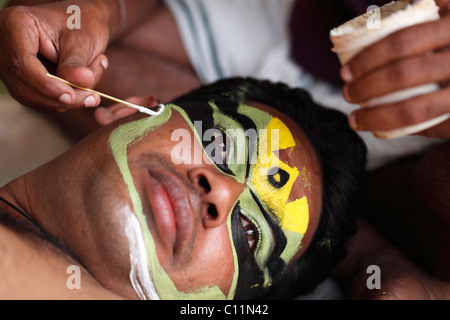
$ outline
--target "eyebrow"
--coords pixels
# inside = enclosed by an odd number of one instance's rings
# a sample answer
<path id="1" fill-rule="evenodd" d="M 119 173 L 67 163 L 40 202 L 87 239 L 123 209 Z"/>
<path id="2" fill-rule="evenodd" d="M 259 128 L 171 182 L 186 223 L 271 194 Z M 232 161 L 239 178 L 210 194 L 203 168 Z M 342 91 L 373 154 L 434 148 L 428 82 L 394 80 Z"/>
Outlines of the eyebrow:
<path id="1" fill-rule="evenodd" d="M 242 126 L 245 131 L 252 129 L 257 130 L 256 125 L 250 118 L 244 115 L 237 113 L 236 112 L 237 116 L 235 120 Z M 250 146 L 250 143 L 248 143 L 248 150 L 246 168 L 246 173 L 245 178 L 247 179 L 248 178 L 250 174 L 251 165 L 250 156 L 251 158 L 253 152 L 252 148 L 255 148 L 256 152 L 258 150 L 256 146 L 254 147 Z M 249 141 L 248 135 L 244 137 Z"/>
<path id="2" fill-rule="evenodd" d="M 226 109 L 221 109 L 222 112 L 228 117 L 239 124 L 241 128 L 245 131 L 252 129 L 256 130 L 257 131 L 256 125 L 248 116 L 241 114 L 236 111 L 229 112 L 231 111 Z M 246 179 L 250 176 L 251 163 L 250 159 L 252 152 L 251 153 L 253 147 L 249 146 L 246 164 L 246 172 L 245 177 Z M 247 136 L 244 137 L 248 140 L 249 140 Z M 257 150 L 257 147 L 255 147 L 255 150 Z M 219 105 L 218 108 L 220 108 Z"/>

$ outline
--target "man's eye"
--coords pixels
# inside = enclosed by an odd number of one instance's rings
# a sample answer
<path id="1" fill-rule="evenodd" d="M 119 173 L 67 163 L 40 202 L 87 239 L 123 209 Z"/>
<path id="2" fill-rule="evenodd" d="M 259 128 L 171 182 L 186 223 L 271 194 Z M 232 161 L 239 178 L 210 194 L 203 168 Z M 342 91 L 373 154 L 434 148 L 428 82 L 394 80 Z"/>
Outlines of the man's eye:
<path id="1" fill-rule="evenodd" d="M 258 238 L 259 236 L 257 228 L 248 220 L 244 217 L 245 216 L 240 215 L 240 218 L 248 244 L 250 251 L 254 251 L 258 242 Z"/>

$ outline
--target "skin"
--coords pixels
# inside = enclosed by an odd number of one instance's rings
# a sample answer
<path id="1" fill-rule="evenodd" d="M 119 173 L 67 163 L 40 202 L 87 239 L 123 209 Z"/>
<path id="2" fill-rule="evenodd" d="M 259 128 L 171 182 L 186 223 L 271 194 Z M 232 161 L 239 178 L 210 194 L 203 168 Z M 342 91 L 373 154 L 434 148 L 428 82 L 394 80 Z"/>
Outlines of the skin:
<path id="1" fill-rule="evenodd" d="M 347 243 L 349 254 L 338 266 L 334 274 L 335 278 L 340 282 L 342 286 L 348 289 L 350 299 L 365 300 L 448 300 L 450 296 L 450 285 L 447 281 L 443 281 L 441 277 L 431 274 L 418 267 L 414 262 L 400 250 L 394 246 L 365 220 L 360 220 L 358 224 L 359 230 L 356 236 Z M 379 267 L 381 274 L 380 289 L 368 289 L 366 282 L 371 273 L 367 272 L 368 266 L 375 265 Z"/>
<path id="2" fill-rule="evenodd" d="M 13 40 L 13 44 L 0 49 L 1 66 L 15 66 L 0 70 L 0 76 L 14 97 L 25 105 L 57 111 L 61 111 L 86 106 L 97 106 L 100 102 L 99 96 L 87 94 L 46 78 L 43 66 L 37 58 L 38 52 L 44 56 L 60 76 L 85 87 L 97 87 L 107 93 L 113 93 L 121 98 L 153 92 L 158 92 L 161 97 L 170 99 L 199 85 L 199 80 L 192 71 L 174 21 L 167 9 L 158 1 L 127 1 L 127 22 L 123 31 L 119 29 L 119 9 L 117 4 L 106 6 L 104 1 L 79 1 L 82 14 L 88 13 L 90 18 L 82 20 L 93 26 L 70 32 L 65 28 L 67 3 L 56 3 L 38 8 L 25 7 L 13 8 L 0 12 L 0 24 L 4 33 Z M 449 59 L 447 51 L 448 41 L 446 36 L 450 24 L 447 15 L 449 0 L 437 0 L 441 10 L 442 19 L 400 30 L 364 50 L 342 69 L 342 78 L 347 84 L 343 90 L 344 97 L 354 104 L 377 95 L 381 95 L 403 88 L 411 87 L 421 83 L 439 82 L 445 84 L 450 79 L 445 67 Z M 410 99 L 404 102 L 355 111 L 349 118 L 349 124 L 356 130 L 389 130 L 421 122 L 449 112 L 446 102 L 450 92 L 445 86 L 438 92 Z M 419 134 L 431 137 L 450 137 L 450 120 Z M 143 77 L 137 77 L 138 81 L 127 81 L 126 87 L 117 84 L 116 78 L 128 77 L 130 70 L 145 70 Z M 49 1 L 11 1 L 11 5 L 31 5 Z M 437 50 L 438 54 L 428 56 L 429 50 Z M 112 68 L 101 78 L 109 64 Z M 131 31 L 122 37 L 125 30 Z M 81 36 L 83 43 L 77 41 Z M 61 99 L 65 93 L 69 95 Z"/>
<path id="3" fill-rule="evenodd" d="M 447 102 L 450 96 L 450 91 L 447 85 L 450 75 L 448 66 L 450 59 L 448 48 L 449 42 L 447 35 L 450 28 L 450 18 L 448 14 L 449 0 L 435 1 L 441 9 L 441 19 L 403 29 L 381 40 L 365 49 L 342 68 L 341 75 L 346 84 L 343 89 L 343 94 L 347 101 L 354 103 L 364 102 L 371 98 L 421 84 L 432 83 L 441 83 L 441 89 L 436 92 L 412 98 L 402 102 L 357 110 L 352 113 L 349 118 L 349 123 L 352 128 L 363 131 L 390 130 L 422 122 L 449 113 L 450 109 Z M 419 134 L 424 136 L 446 138 L 450 137 L 450 120 Z M 430 51 L 434 50 L 435 54 L 429 55 Z"/>
<path id="4" fill-rule="evenodd" d="M 159 4 L 159 1 L 127 1 L 128 21 L 123 29 L 119 30 L 120 13 L 117 1 L 95 0 L 97 1 L 80 1 L 76 3 L 80 8 L 80 12 L 89 14 L 90 19 L 83 19 L 83 28 L 71 30 L 67 28 L 66 23 L 68 16 L 66 12 L 69 3 L 56 1 L 11 1 L 10 5 L 18 5 L 13 7 L 2 10 L 0 14 L 0 23 L 3 27 L 4 35 L 13 40 L 7 46 L 5 42 L 0 50 L 0 59 L 2 67 L 0 71 L 1 78 L 14 97 L 23 104 L 43 110 L 62 111 L 72 108 L 97 106 L 101 101 L 98 95 L 77 90 L 46 77 L 46 69 L 39 59 L 38 54 L 44 58 L 46 66 L 60 76 L 74 83 L 84 87 L 92 88 L 98 83 L 109 63 L 104 53 L 109 43 L 131 27 L 131 22 L 138 23 L 147 15 L 152 13 Z M 38 7 L 20 7 L 20 5 L 27 5 L 44 4 Z"/>
<path id="5" fill-rule="evenodd" d="M 448 300 L 450 296 L 449 274 L 450 260 L 448 255 L 450 243 L 448 229 L 450 225 L 449 212 L 449 203 L 450 185 L 447 175 L 450 169 L 450 144 L 447 142 L 432 149 L 425 155 L 419 155 L 405 159 L 381 169 L 371 175 L 366 198 L 364 202 L 358 233 L 347 244 L 349 254 L 336 269 L 335 276 L 347 290 L 351 299 L 395 300 L 402 299 L 437 299 Z M 368 275 L 366 271 L 369 265 L 378 265 L 381 271 L 381 289 L 369 290 L 366 285 Z"/>
<path id="6" fill-rule="evenodd" d="M 218 287 L 226 295 L 230 289 L 235 270 L 227 218 L 232 207 L 244 186 L 234 179 L 222 173 L 211 163 L 172 165 L 171 150 L 177 142 L 171 141 L 171 133 L 178 128 L 191 129 L 181 115 L 174 112 L 171 118 L 157 130 L 134 143 L 127 149 L 129 168 L 137 191 L 141 197 L 148 227 L 154 239 L 158 261 L 179 291 L 186 292 L 213 285 Z M 0 195 L 32 215 L 34 219 L 64 247 L 78 263 L 92 275 L 102 286 L 124 298 L 137 298 L 129 279 L 130 262 L 128 242 L 124 229 L 124 217 L 129 214 L 129 208 L 133 208 L 128 187 L 125 183 L 108 146 L 111 134 L 119 125 L 144 119 L 146 115 L 136 114 L 114 122 L 95 132 L 62 156 L 48 164 L 12 182 L 0 190 Z M 167 173 L 179 179 L 181 188 L 186 190 L 186 202 L 181 201 L 178 205 L 192 211 L 191 221 L 192 227 L 182 242 L 177 244 L 176 251 L 158 225 L 159 221 L 149 208 L 156 202 L 148 201 L 147 168 Z M 280 157 L 292 166 L 309 168 L 312 175 L 312 183 L 318 189 L 308 190 L 300 178 L 294 185 L 291 196 L 293 200 L 307 193 L 310 206 L 310 222 L 300 249 L 293 259 L 298 258 L 309 245 L 319 217 L 321 199 L 320 180 L 314 155 L 301 131 L 289 118 L 266 106 L 258 105 L 261 109 L 268 111 L 285 122 L 299 143 L 292 153 L 292 158 L 281 151 Z M 217 208 L 217 216 L 209 216 L 207 208 L 213 204 Z M 207 179 L 210 188 L 206 190 L 200 178 Z M 80 165 L 84 172 L 73 176 L 73 171 L 79 172 Z M 15 215 L 10 209 L 4 207 L 8 213 Z M 11 279 L 18 275 L 12 271 Z"/>
<path id="7" fill-rule="evenodd" d="M 90 33 L 91 28 L 82 29 L 83 39 L 67 57 L 74 61 L 72 68 L 64 67 L 65 58 L 59 57 L 58 65 L 65 78 L 88 87 L 97 85 L 98 90 L 123 98 L 134 96 L 129 101 L 149 106 L 152 98 L 145 96 L 150 92 L 158 92 L 163 100 L 168 100 L 201 84 L 189 64 L 173 19 L 165 6 L 157 5 L 152 9 L 153 1 L 137 1 L 127 0 L 128 21 L 126 27 L 128 31 L 125 36 L 118 33 L 118 7 L 110 6 L 103 13 L 111 11 L 110 19 L 96 19 L 102 21 L 108 21 L 108 27 L 96 28 L 96 34 Z M 428 58 L 423 53 L 435 48 L 443 49 L 448 46 L 446 35 L 449 26 L 444 17 L 437 22 L 416 26 L 402 30 L 367 49 L 342 69 L 342 77 L 347 83 L 343 95 L 350 101 L 364 100 L 365 96 L 376 93 L 386 93 L 399 86 L 407 87 L 412 83 L 427 82 L 440 72 L 448 69 L 441 66 L 447 64 L 445 54 L 433 58 L 434 63 L 422 63 Z M 34 40 L 39 36 L 46 37 L 51 29 L 57 33 L 65 30 L 61 27 L 68 15 L 64 13 L 67 5 L 63 3 L 60 11 L 48 8 L 24 8 L 0 11 L 0 30 L 16 41 L 20 41 L 23 32 L 31 36 L 29 43 L 35 44 L 31 51 L 22 45 L 5 47 L 0 48 L 0 67 L 16 61 L 14 69 L 0 69 L 0 78 L 8 85 L 12 94 L 24 104 L 39 108 L 45 106 L 54 111 L 82 107 L 86 96 L 81 93 L 44 78 L 41 62 L 36 59 L 22 59 L 27 56 L 35 57 L 38 50 L 41 54 L 44 48 Z M 410 100 L 403 104 L 356 111 L 349 119 L 350 125 L 357 130 L 379 130 L 390 129 L 422 121 L 447 112 L 448 91 L 444 88 L 439 92 Z M 66 111 L 57 118 L 65 131 L 77 140 L 98 127 L 88 109 Z M 115 105 L 108 109 L 102 107 L 95 112 L 95 119 L 102 125 L 129 112 L 129 108 Z M 428 136 L 448 137 L 448 127 L 446 123 L 420 134 Z M 110 41 L 101 45 L 107 47 L 106 51 L 101 53 L 91 50 L 100 34 Z M 56 47 L 73 47 L 73 33 L 66 33 Z M 101 64 L 92 62 L 102 53 L 106 54 L 109 63 L 106 72 Z M 74 100 L 69 105 L 58 102 L 59 97 L 67 91 Z M 389 71 L 389 66 L 395 66 L 399 72 L 390 70 L 390 77 L 377 77 L 377 70 Z M 49 1 L 10 1 L 11 5 L 31 5 Z M 408 297 L 408 286 L 402 286 L 395 298 Z M 436 0 L 445 15 L 449 0 Z M 95 18 L 98 13 L 97 9 L 86 10 L 82 9 L 83 15 L 88 14 Z M 47 27 L 37 29 L 33 19 L 24 19 L 30 15 Z M 362 272 L 358 266 L 349 264 L 349 274 Z M 392 227 L 405 228 L 404 223 L 392 221 Z M 392 262 L 387 264 L 385 270 L 395 264 L 397 255 L 393 255 Z M 389 182 L 393 175 L 387 175 L 383 181 Z M 6 28 L 8 20 L 16 28 Z M 374 204 L 383 204 L 383 200 L 377 198 Z M 432 168 L 441 167 L 441 163 L 435 162 Z M 380 223 L 377 227 L 384 230 L 386 224 Z M 365 257 L 364 249 L 356 252 Z M 366 86 L 356 85 L 364 80 Z M 389 217 L 397 216 L 395 209 Z M 400 272 L 395 275 L 400 278 L 404 273 Z M 105 72 L 100 81 L 100 76 L 93 76 Z M 130 72 L 140 75 L 130 77 Z M 104 35 L 108 28 L 109 36 Z M 115 79 L 128 79 L 119 82 Z M 96 81 L 86 82 L 88 78 Z M 73 126 L 75 122 L 82 125 Z"/>

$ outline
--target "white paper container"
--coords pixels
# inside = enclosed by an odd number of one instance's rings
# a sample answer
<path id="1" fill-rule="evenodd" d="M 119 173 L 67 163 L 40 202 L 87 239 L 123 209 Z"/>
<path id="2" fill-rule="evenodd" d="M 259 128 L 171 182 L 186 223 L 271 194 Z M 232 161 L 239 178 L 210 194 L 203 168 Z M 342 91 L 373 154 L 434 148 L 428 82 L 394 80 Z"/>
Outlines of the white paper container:
<path id="1" fill-rule="evenodd" d="M 439 9 L 434 0 L 401 0 L 399 1 L 394 1 L 383 6 L 378 10 L 373 10 L 355 18 L 330 31 L 330 38 L 334 45 L 333 50 L 338 56 L 342 65 L 345 64 L 366 47 L 399 30 L 413 25 L 439 19 Z M 430 93 L 439 89 L 439 84 L 431 83 L 398 91 L 384 96 L 374 98 L 361 104 L 361 107 L 373 107 L 379 105 L 399 102 L 413 97 L 419 95 Z M 389 131 L 377 131 L 373 134 L 380 138 L 396 138 L 417 133 L 437 125 L 449 119 L 450 114 L 446 114 L 431 120 L 421 123 Z M 379 18 L 378 22 L 373 20 Z"/>

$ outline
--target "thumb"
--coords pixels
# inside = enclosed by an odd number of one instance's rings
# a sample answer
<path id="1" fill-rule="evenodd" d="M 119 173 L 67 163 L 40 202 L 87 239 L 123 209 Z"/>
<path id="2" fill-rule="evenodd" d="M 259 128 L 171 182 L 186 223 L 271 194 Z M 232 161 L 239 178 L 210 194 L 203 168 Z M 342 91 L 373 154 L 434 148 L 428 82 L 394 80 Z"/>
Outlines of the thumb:
<path id="1" fill-rule="evenodd" d="M 57 75 L 81 87 L 92 88 L 96 85 L 102 76 L 108 64 L 108 60 L 105 55 L 101 54 L 94 57 L 89 56 L 85 48 L 76 46 L 61 51 L 59 62 L 57 69 Z"/>

